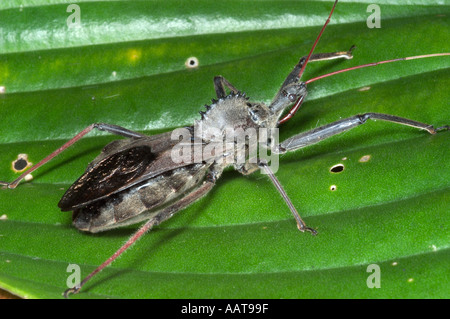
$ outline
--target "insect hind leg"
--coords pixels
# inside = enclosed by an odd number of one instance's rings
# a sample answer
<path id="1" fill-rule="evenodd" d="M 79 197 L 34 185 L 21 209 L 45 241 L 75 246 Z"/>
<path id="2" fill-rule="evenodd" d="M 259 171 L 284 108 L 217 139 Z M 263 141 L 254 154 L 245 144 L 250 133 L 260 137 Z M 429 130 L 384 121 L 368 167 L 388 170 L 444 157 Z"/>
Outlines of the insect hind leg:
<path id="1" fill-rule="evenodd" d="M 208 193 L 215 184 L 216 176 L 216 172 L 212 171 L 207 177 L 203 184 L 193 190 L 183 198 L 171 205 L 163 209 L 160 213 L 149 220 L 131 236 L 125 244 L 121 247 L 110 257 L 86 277 L 80 284 L 81 285 L 69 289 L 64 292 L 64 297 L 68 298 L 69 294 L 74 294 L 78 293 L 85 283 L 110 264 L 143 235 L 149 231 L 155 226 L 174 215 L 177 212 L 188 206 Z"/>

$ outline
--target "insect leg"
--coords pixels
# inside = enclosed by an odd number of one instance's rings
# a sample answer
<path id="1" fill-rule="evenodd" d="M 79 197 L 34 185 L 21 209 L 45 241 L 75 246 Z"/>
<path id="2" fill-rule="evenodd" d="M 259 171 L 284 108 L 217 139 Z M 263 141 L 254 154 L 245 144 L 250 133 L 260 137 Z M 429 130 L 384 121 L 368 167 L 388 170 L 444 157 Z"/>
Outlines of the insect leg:
<path id="1" fill-rule="evenodd" d="M 154 217 L 149 220 L 131 236 L 127 242 L 121 247 L 110 257 L 93 271 L 86 278 L 81 281 L 80 285 L 73 288 L 67 289 L 64 293 L 64 297 L 67 298 L 69 294 L 74 293 L 74 294 L 78 293 L 84 284 L 90 279 L 110 264 L 143 235 L 157 225 L 173 216 L 177 212 L 181 210 L 208 193 L 215 184 L 215 175 L 209 174 L 203 184 L 175 203 L 169 206 L 164 209 Z"/>
<path id="2" fill-rule="evenodd" d="M 311 232 L 312 235 L 316 235 L 317 231 L 307 226 L 306 225 L 302 219 L 286 193 L 283 188 L 281 184 L 276 177 L 270 168 L 266 163 L 260 161 L 259 166 L 263 168 L 271 180 L 274 185 L 277 189 L 288 206 L 290 210 L 297 222 L 297 226 L 299 230 L 303 232 L 307 231 Z"/>
<path id="3" fill-rule="evenodd" d="M 387 114 L 377 113 L 367 113 L 355 116 L 337 121 L 291 137 L 287 139 L 274 148 L 274 153 L 283 153 L 305 147 L 319 142 L 334 135 L 347 131 L 355 127 L 365 123 L 369 119 L 387 121 L 403 125 L 409 126 L 428 131 L 430 134 L 434 134 L 438 131 L 448 129 L 448 126 L 446 126 L 435 128 L 431 125 L 396 116 Z"/>
<path id="4" fill-rule="evenodd" d="M 310 58 L 309 62 L 318 61 L 322 61 L 335 59 L 342 58 L 347 59 L 351 59 L 353 58 L 352 51 L 357 47 L 353 44 L 348 51 L 341 51 L 329 53 L 322 53 L 312 54 Z M 299 64 L 302 66 L 306 57 L 307 56 L 305 56 L 300 59 Z"/>
<path id="5" fill-rule="evenodd" d="M 230 89 L 232 93 L 237 94 L 238 90 L 227 80 L 224 77 L 220 76 L 215 76 L 214 79 L 214 86 L 218 99 L 223 98 L 227 95 L 226 92 L 226 87 Z"/>
<path id="6" fill-rule="evenodd" d="M 348 51 L 341 51 L 329 53 L 322 53 L 312 54 L 310 58 L 309 62 L 319 61 L 323 61 L 342 58 L 345 59 L 352 59 L 353 57 L 352 52 L 356 46 L 352 46 Z M 303 56 L 287 77 L 283 83 L 279 91 L 281 92 L 284 88 L 290 84 L 297 82 L 300 80 L 299 76 L 299 72 L 303 66 L 307 56 Z"/>
<path id="7" fill-rule="evenodd" d="M 143 134 L 129 130 L 119 126 L 109 124 L 101 123 L 95 123 L 90 125 L 83 130 L 59 148 L 22 174 L 15 180 L 11 183 L 5 182 L 0 181 L 0 185 L 4 185 L 11 189 L 14 189 L 24 177 L 37 169 L 48 162 L 69 147 L 79 140 L 85 135 L 94 129 L 96 129 L 109 132 L 114 134 L 123 136 L 128 138 L 135 137 L 137 138 L 145 136 Z"/>
<path id="8" fill-rule="evenodd" d="M 307 93 L 306 86 L 300 80 L 299 73 L 305 63 L 307 56 L 305 56 L 300 59 L 298 63 L 286 78 L 278 92 L 270 105 L 270 109 L 276 113 L 282 111 L 296 101 L 297 102 L 287 115 L 280 120 L 279 125 L 292 117 L 298 109 Z M 321 61 L 341 58 L 350 59 L 353 57 L 352 52 L 355 47 L 353 46 L 347 51 L 343 51 L 328 53 L 322 53 L 312 54 L 309 61 Z"/>
<path id="9" fill-rule="evenodd" d="M 93 128 L 104 131 L 114 134 L 129 138 L 135 138 L 144 137 L 147 135 L 132 131 L 127 129 L 116 125 L 103 123 L 95 123 L 90 126 L 94 126 Z"/>
<path id="10" fill-rule="evenodd" d="M 352 50 L 354 49 L 354 45 L 347 51 L 343 51 L 328 53 L 320 53 L 311 55 L 311 56 L 309 61 L 321 61 L 340 58 L 351 59 L 352 57 Z M 221 76 L 215 76 L 214 79 L 214 85 L 217 97 L 222 98 L 227 95 L 226 88 L 231 89 L 232 93 L 237 94 L 238 90 L 227 80 Z M 305 55 L 294 68 L 284 82 L 280 91 L 287 85 L 299 80 L 298 74 L 304 63 L 307 57 Z M 292 103 L 291 100 L 288 104 Z"/>

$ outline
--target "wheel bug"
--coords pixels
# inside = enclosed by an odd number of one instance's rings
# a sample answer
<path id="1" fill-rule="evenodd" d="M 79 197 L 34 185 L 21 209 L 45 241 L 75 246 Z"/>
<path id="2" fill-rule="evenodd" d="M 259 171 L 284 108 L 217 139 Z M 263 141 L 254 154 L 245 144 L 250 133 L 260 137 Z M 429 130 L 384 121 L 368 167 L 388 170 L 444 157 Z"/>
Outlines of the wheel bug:
<path id="1" fill-rule="evenodd" d="M 308 56 L 304 58 L 303 62 L 298 64 L 287 78 L 270 107 L 276 114 L 277 124 L 281 124 L 289 120 L 299 108 L 306 95 L 306 86 L 301 84 L 297 79 L 303 72 L 308 61 L 315 61 L 332 58 L 351 58 L 351 51 L 326 54 L 312 54 L 315 44 Z M 316 137 L 320 139 L 342 132 L 354 126 L 361 124 L 370 118 L 391 121 L 427 130 L 431 133 L 435 133 L 434 128 L 429 125 L 393 116 L 374 113 L 368 113 L 363 116 L 357 116 L 337 122 L 332 125 L 319 128 L 313 132 L 307 132 L 307 134 L 300 134 L 283 142 L 273 150 L 278 153 L 282 153 L 312 144 L 308 139 Z M 151 220 L 132 237 L 128 243 L 102 265 L 99 271 L 111 262 L 119 255 L 133 242 L 149 229 L 169 217 L 171 213 L 179 210 L 204 194 L 211 188 L 221 171 L 217 168 L 204 176 L 206 182 L 198 189 L 188 194 L 179 201 L 177 206 L 170 206 L 172 210 L 160 215 L 160 219 Z M 99 168 L 98 164 L 105 167 L 115 164 L 120 165 L 120 160 L 124 156 L 135 156 L 140 159 L 154 160 L 153 155 L 140 148 L 143 144 L 137 143 L 133 144 L 133 150 L 140 151 L 135 153 L 126 155 L 121 152 L 132 148 L 124 148 L 125 144 L 117 143 L 106 148 L 101 156 L 87 170 L 94 169 L 90 175 L 84 175 L 96 182 L 95 177 L 95 168 Z M 144 135 L 112 125 L 102 124 L 95 124 L 88 127 L 57 151 L 32 168 L 27 174 L 36 169 L 74 143 L 94 128 L 104 130 L 136 140 L 147 139 Z M 215 77 L 215 88 L 219 101 L 215 103 L 207 113 L 202 114 L 202 117 L 212 116 L 215 108 L 219 108 L 220 99 L 239 99 L 243 98 L 234 86 L 222 77 Z M 315 234 L 315 230 L 307 227 L 300 217 L 279 183 L 264 162 L 259 162 L 258 165 L 249 168 L 243 167 L 239 168 L 240 172 L 246 174 L 259 167 L 264 169 L 282 195 L 297 220 L 298 228 L 303 231 L 308 231 Z M 81 214 L 80 208 L 92 207 L 91 200 L 100 200 L 100 198 L 79 198 L 74 199 L 78 204 L 68 204 L 69 200 L 62 200 L 61 207 L 65 209 L 74 208 Z M 88 185 L 86 194 L 94 192 L 93 184 L 85 179 L 74 185 L 68 193 L 73 195 L 78 186 L 82 187 Z M 155 148 L 155 145 L 167 140 L 168 135 L 162 135 L 145 141 L 151 145 L 150 149 Z M 380 64 L 394 61 L 428 57 L 449 54 L 438 54 L 377 62 Z M 15 188 L 22 178 L 22 176 L 12 183 L 3 183 L 10 188 Z M 286 116 L 281 116 L 281 112 L 289 106 L 297 100 Z M 78 214 L 79 228 L 83 228 L 80 223 L 90 220 L 80 218 Z M 308 84 L 325 76 L 323 76 L 303 82 Z M 263 118 L 259 117 L 255 122 L 261 123 Z M 246 106 L 258 109 L 259 105 Z M 227 95 L 226 90 L 231 90 L 232 94 Z M 354 67 L 340 72 L 358 68 Z M 373 66 L 370 64 L 359 67 Z M 170 164 L 170 169 L 175 168 Z M 148 174 L 146 178 L 152 178 Z M 108 196 L 108 192 L 103 195 Z M 135 185 L 127 185 L 131 187 Z"/>

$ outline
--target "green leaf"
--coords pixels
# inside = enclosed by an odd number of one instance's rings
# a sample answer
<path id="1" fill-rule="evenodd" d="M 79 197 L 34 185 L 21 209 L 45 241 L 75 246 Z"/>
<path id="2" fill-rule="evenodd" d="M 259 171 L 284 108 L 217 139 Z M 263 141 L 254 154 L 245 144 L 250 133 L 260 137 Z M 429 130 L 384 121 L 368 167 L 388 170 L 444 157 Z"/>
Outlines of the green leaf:
<path id="1" fill-rule="evenodd" d="M 432 135 L 416 129 L 379 121 L 374 121 L 316 145 L 280 157 L 280 166 L 277 176 L 307 224 L 319 230 L 318 236 L 300 233 L 286 205 L 266 177 L 258 173 L 246 177 L 228 169 L 208 195 L 147 234 L 112 265 L 90 280 L 76 298 L 448 298 L 449 251 L 449 131 Z M 149 134 L 154 134 L 192 123 L 214 95 L 212 78 L 221 74 L 255 101 L 269 102 L 301 55 L 307 55 L 332 6 L 332 1 L 173 1 L 79 1 L 81 28 L 68 28 L 67 2 L 62 0 L 5 1 L 0 4 L 0 118 L 0 180 L 13 181 L 19 174 L 10 169 L 19 154 L 27 154 L 29 162 L 36 163 L 94 121 L 111 123 Z M 0 287 L 25 298 L 60 298 L 66 287 L 68 264 L 78 264 L 84 277 L 119 248 L 137 230 L 137 225 L 93 235 L 79 232 L 71 226 L 71 215 L 57 208 L 59 199 L 106 143 L 118 137 L 94 132 L 33 174 L 33 181 L 21 184 L 14 190 L 0 189 Z M 280 128 L 280 139 L 359 113 L 374 112 L 394 114 L 437 126 L 449 124 L 449 56 L 392 63 L 349 72 L 311 83 L 307 100 L 295 117 Z M 343 51 L 356 44 L 353 60 L 310 63 L 304 75 L 305 79 L 352 66 L 394 58 L 450 51 L 449 18 L 450 2 L 404 1 L 392 5 L 381 0 L 381 29 L 369 29 L 366 24 L 368 1 L 341 2 L 338 6 L 315 52 Z M 368 288 L 369 264 L 380 266 L 381 288 Z M 199 68 L 186 69 L 185 60 L 194 56 L 199 60 Z M 333 174 L 329 169 L 337 164 L 344 164 L 344 171 Z M 367 154 L 371 158 L 365 162 L 359 161 Z"/>

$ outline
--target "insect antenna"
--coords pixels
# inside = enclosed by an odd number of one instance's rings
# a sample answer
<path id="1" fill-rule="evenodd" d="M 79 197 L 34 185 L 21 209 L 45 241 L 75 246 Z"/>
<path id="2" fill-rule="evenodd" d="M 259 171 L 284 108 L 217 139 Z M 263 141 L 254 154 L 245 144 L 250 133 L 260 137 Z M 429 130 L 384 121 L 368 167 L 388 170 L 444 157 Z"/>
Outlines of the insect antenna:
<path id="1" fill-rule="evenodd" d="M 301 78 L 302 74 L 303 74 L 307 64 L 308 63 L 315 48 L 325 29 L 329 22 L 337 4 L 338 0 L 336 0 L 325 23 L 322 28 L 313 45 L 299 72 L 299 78 Z"/>
<path id="2" fill-rule="evenodd" d="M 307 84 L 330 76 L 331 76 L 349 71 L 350 71 L 362 68 L 375 66 L 388 63 L 402 61 L 411 60 L 415 59 L 428 58 L 442 56 L 449 56 L 450 54 L 450 53 L 434 53 L 436 54 L 431 54 L 414 56 L 394 59 L 381 61 L 355 66 L 340 70 L 332 72 L 312 78 L 304 82 Z"/>
<path id="3" fill-rule="evenodd" d="M 337 4 L 338 0 L 336 0 L 325 23 L 322 28 L 306 58 L 300 70 L 298 75 L 299 79 L 300 79 L 306 67 L 317 44 L 330 20 L 333 13 Z M 280 120 L 279 120 L 278 124 L 281 124 L 285 122 L 293 116 L 297 111 L 300 107 L 303 102 L 304 98 L 302 95 L 296 102 L 287 115 L 286 115 Z"/>

